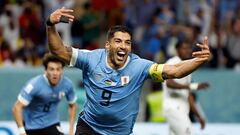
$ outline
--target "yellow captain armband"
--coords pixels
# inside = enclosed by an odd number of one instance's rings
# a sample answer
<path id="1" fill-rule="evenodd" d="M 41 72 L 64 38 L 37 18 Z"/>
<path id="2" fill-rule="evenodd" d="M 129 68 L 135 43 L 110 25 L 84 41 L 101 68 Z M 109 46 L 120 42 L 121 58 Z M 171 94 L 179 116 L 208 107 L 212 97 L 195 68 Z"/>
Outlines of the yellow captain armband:
<path id="1" fill-rule="evenodd" d="M 164 64 L 154 64 L 150 67 L 149 72 L 149 73 L 153 81 L 158 82 L 163 82 L 164 80 L 162 76 L 162 73 Z"/>

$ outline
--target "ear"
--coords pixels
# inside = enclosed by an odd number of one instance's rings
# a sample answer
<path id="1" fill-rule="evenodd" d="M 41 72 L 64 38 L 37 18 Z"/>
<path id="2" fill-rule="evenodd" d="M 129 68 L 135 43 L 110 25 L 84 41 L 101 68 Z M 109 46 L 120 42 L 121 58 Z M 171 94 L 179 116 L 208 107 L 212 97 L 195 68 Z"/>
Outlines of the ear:
<path id="1" fill-rule="evenodd" d="M 110 42 L 108 41 L 106 41 L 105 46 L 106 49 L 108 50 L 110 46 Z"/>

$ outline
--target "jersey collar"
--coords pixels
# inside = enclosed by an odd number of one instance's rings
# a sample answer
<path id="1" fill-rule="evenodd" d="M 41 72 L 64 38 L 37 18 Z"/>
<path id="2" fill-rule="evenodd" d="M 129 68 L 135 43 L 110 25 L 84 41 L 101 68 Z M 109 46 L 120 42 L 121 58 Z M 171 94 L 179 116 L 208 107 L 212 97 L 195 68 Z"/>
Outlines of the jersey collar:
<path id="1" fill-rule="evenodd" d="M 44 79 L 49 86 L 51 86 L 46 76 L 46 74 L 43 75 Z"/>

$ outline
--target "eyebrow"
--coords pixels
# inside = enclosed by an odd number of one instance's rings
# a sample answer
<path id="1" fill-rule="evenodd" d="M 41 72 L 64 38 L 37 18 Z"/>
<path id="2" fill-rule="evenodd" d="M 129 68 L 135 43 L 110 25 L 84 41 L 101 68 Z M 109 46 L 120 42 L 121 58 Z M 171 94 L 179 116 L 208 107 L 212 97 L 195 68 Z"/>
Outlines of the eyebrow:
<path id="1" fill-rule="evenodd" d="M 113 40 L 119 40 L 123 41 L 132 42 L 130 39 L 124 40 L 123 40 L 119 38 L 113 38 Z"/>

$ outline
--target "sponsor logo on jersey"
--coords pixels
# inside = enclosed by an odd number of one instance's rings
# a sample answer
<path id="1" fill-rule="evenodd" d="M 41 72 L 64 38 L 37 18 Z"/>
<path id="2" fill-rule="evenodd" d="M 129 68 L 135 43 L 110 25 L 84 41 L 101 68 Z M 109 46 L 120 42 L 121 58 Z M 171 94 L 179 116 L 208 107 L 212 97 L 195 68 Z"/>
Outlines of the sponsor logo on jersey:
<path id="1" fill-rule="evenodd" d="M 97 81 L 101 81 L 99 80 L 103 79 L 104 75 L 101 73 L 94 73 L 94 79 Z"/>

